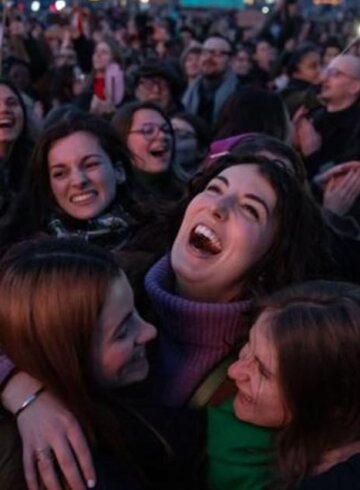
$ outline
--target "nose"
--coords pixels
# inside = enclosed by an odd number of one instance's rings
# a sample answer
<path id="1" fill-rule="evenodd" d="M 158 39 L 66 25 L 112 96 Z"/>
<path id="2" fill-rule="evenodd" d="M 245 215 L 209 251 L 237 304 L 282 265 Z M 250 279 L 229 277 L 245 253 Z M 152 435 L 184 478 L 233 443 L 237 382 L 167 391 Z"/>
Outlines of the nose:
<path id="1" fill-rule="evenodd" d="M 213 204 L 211 211 L 213 216 L 214 217 L 218 220 L 220 221 L 224 221 L 228 218 L 230 210 L 233 204 L 232 199 L 230 196 L 220 196 Z"/>
<path id="2" fill-rule="evenodd" d="M 85 171 L 80 169 L 74 169 L 71 174 L 71 183 L 76 186 L 79 187 L 83 187 L 87 184 L 89 179 L 88 178 Z"/>
<path id="3" fill-rule="evenodd" d="M 137 330 L 136 339 L 136 344 L 139 345 L 144 345 L 155 338 L 157 335 L 157 331 L 155 327 L 151 324 L 147 322 L 139 316 L 139 322 Z"/>
<path id="4" fill-rule="evenodd" d="M 235 381 L 247 381 L 249 378 L 248 368 L 249 366 L 249 360 L 243 360 L 239 359 L 229 366 L 228 371 L 228 377 L 231 379 Z"/>

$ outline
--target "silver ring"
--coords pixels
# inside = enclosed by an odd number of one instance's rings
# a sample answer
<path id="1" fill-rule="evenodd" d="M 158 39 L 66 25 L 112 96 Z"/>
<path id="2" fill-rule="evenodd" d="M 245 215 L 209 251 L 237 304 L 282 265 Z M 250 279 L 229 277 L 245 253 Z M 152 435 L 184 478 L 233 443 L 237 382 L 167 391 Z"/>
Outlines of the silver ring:
<path id="1" fill-rule="evenodd" d="M 49 448 L 43 448 L 45 449 L 40 449 L 35 451 L 35 458 L 37 462 L 46 462 L 54 460 L 54 458 L 53 451 Z"/>

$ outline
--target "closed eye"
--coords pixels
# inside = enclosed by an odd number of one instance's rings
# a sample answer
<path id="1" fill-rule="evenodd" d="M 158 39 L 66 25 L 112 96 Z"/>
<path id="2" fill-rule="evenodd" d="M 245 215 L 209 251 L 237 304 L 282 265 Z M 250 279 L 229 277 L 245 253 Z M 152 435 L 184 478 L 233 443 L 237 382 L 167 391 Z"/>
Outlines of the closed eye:
<path id="1" fill-rule="evenodd" d="M 100 162 L 98 161 L 91 161 L 86 163 L 86 168 L 94 168 L 100 165 Z"/>
<path id="2" fill-rule="evenodd" d="M 64 178 L 67 174 L 67 173 L 66 169 L 57 169 L 51 172 L 51 178 L 58 179 Z"/>
<path id="3" fill-rule="evenodd" d="M 221 190 L 219 186 L 215 184 L 209 184 L 206 188 L 207 191 L 216 192 L 214 193 L 221 194 Z"/>
<path id="4" fill-rule="evenodd" d="M 243 209 L 258 221 L 259 221 L 260 217 L 260 215 L 258 211 L 254 206 L 247 204 L 243 204 L 241 205 L 242 209 Z"/>

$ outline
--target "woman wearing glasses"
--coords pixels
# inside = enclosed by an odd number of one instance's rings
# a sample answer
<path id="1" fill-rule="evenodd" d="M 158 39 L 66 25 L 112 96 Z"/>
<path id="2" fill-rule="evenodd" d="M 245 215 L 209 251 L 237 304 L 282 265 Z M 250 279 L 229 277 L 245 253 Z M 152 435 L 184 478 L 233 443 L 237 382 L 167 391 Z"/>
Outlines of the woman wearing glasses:
<path id="1" fill-rule="evenodd" d="M 172 167 L 175 149 L 174 132 L 170 120 L 160 107 L 151 102 L 131 102 L 120 108 L 113 117 L 112 124 L 120 140 L 129 150 L 131 163 L 131 167 L 128 177 L 128 182 L 133 198 L 137 201 L 150 196 L 173 200 L 181 197 L 181 188 L 174 176 Z"/>

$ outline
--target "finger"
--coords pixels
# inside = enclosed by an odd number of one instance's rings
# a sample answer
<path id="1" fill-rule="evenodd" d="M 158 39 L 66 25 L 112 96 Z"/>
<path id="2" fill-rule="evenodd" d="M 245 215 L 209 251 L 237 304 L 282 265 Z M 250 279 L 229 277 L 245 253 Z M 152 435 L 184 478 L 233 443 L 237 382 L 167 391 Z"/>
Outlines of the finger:
<path id="1" fill-rule="evenodd" d="M 43 458 L 36 461 L 36 462 L 41 480 L 47 490 L 62 490 L 58 475 L 56 473 L 53 459 L 49 457 L 50 458 Z"/>
<path id="2" fill-rule="evenodd" d="M 83 476 L 88 488 L 94 488 L 96 481 L 96 475 L 93 463 L 91 454 L 88 443 L 82 432 L 79 427 L 79 430 L 75 431 L 71 431 L 68 436 L 72 449 L 75 454 Z"/>
<path id="3" fill-rule="evenodd" d="M 28 450 L 27 450 L 24 445 L 23 450 L 23 465 L 26 483 L 29 490 L 39 490 L 37 471 L 36 472 L 35 462 L 33 458 L 33 452 Z"/>
<path id="4" fill-rule="evenodd" d="M 86 486 L 82 477 L 75 455 L 71 449 L 67 439 L 64 438 L 63 440 L 58 440 L 56 446 L 54 445 L 53 449 L 55 453 L 58 464 L 71 490 L 85 490 Z"/>

